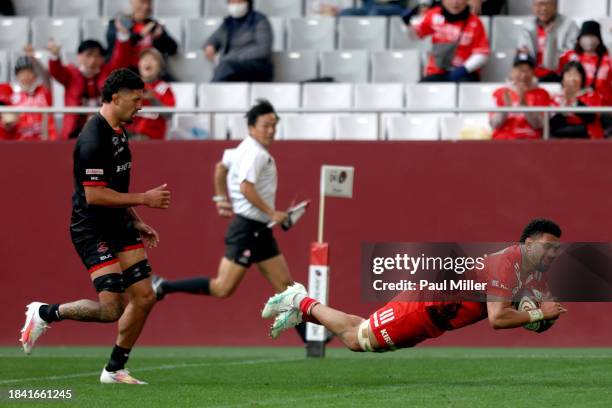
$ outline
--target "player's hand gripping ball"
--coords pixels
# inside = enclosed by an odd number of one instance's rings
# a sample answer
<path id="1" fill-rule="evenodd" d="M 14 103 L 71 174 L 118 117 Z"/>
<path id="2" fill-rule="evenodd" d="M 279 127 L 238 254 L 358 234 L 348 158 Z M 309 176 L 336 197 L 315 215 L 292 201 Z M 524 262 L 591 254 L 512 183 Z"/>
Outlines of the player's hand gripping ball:
<path id="1" fill-rule="evenodd" d="M 540 303 L 535 300 L 531 293 L 526 292 L 521 295 L 520 301 L 515 306 L 518 311 L 526 311 L 540 308 Z M 539 333 L 541 333 L 551 328 L 556 320 L 540 320 L 540 321 L 529 323 L 523 326 L 526 330 L 533 331 Z"/>

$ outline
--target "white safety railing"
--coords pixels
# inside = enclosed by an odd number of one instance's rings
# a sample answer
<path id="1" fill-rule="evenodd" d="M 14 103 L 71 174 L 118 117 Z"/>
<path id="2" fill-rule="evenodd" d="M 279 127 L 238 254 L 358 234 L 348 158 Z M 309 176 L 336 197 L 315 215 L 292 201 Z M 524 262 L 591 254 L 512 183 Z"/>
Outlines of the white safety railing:
<path id="1" fill-rule="evenodd" d="M 382 115 L 391 113 L 410 114 L 466 114 L 501 113 L 544 113 L 545 117 L 543 133 L 546 140 L 550 137 L 549 120 L 551 114 L 560 113 L 591 114 L 595 113 L 604 114 L 612 114 L 612 107 L 506 107 L 484 108 L 416 108 L 368 109 L 355 108 L 327 110 L 302 108 L 296 109 L 280 109 L 278 114 L 294 114 L 327 113 L 331 114 L 354 113 L 373 113 L 377 115 L 379 124 L 382 120 Z M 98 112 L 100 108 L 90 107 L 39 107 L 41 108 L 0 106 L 0 114 L 7 113 L 19 114 L 24 113 L 36 113 L 43 114 L 43 123 L 47 123 L 47 114 L 92 114 Z M 168 114 L 243 114 L 245 110 L 227 109 L 177 108 L 148 107 L 141 109 L 141 113 Z M 46 127 L 44 127 L 42 139 L 46 140 L 48 136 Z"/>

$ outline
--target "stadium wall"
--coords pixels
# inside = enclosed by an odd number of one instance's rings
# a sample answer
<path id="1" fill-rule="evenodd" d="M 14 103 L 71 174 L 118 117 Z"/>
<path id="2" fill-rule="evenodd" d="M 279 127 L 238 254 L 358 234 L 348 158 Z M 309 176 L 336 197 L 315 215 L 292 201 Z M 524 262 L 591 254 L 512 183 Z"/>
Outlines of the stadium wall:
<path id="1" fill-rule="evenodd" d="M 314 198 L 313 207 L 292 233 L 275 232 L 296 280 L 306 282 L 309 245 L 316 238 L 319 169 L 322 164 L 355 165 L 356 181 L 353 200 L 328 199 L 325 238 L 331 245 L 332 271 L 330 305 L 365 317 L 380 305 L 364 303 L 359 299 L 359 254 L 361 241 L 516 241 L 525 223 L 532 217 L 544 216 L 557 220 L 564 229 L 564 240 L 612 242 L 611 144 L 607 142 L 560 141 L 556 142 L 418 143 L 388 142 L 278 142 L 272 149 L 280 172 L 277 205 L 285 208 L 293 199 Z M 71 246 L 68 230 L 72 184 L 72 143 L 7 143 L 0 145 L 0 229 L 0 259 L 2 282 L 2 323 L 0 344 L 16 346 L 26 304 L 33 300 L 58 302 L 96 296 L 87 274 Z M 223 236 L 228 222 L 216 216 L 211 200 L 213 167 L 224 149 L 237 143 L 233 142 L 150 142 L 134 144 L 133 190 L 144 190 L 167 182 L 173 194 L 172 208 L 167 211 L 140 209 L 141 215 L 161 233 L 161 245 L 149 254 L 155 273 L 171 278 L 214 274 L 223 251 Z M 266 337 L 268 324 L 259 318 L 260 308 L 272 291 L 254 268 L 231 299 L 219 300 L 186 295 L 172 297 L 157 305 L 143 333 L 141 345 L 298 345 L 297 335 L 290 333 L 274 343 Z M 612 346 L 611 304 L 569 304 L 569 311 L 550 332 L 538 335 L 522 330 L 494 332 L 485 322 L 443 336 L 424 344 L 443 346 Z M 56 324 L 42 340 L 41 344 L 113 344 L 116 325 L 64 323 Z"/>

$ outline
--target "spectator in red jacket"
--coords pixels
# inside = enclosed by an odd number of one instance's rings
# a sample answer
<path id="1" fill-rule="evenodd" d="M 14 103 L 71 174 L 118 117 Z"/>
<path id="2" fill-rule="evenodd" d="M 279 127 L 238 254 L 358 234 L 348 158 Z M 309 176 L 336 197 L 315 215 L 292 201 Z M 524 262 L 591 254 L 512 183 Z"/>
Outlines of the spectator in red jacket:
<path id="1" fill-rule="evenodd" d="M 104 49 L 98 41 L 92 40 L 85 40 L 79 45 L 77 58 L 79 66 L 70 64 L 66 66 L 60 61 L 60 46 L 53 41 L 49 42 L 48 46 L 51 56 L 49 63 L 49 71 L 52 76 L 65 87 L 65 106 L 99 106 L 100 102 L 101 90 L 106 79 L 113 70 L 129 66 L 132 55 L 132 48 L 130 43 L 128 30 L 117 20 L 118 35 L 111 60 L 107 63 L 104 62 Z M 72 115 L 64 115 L 63 126 L 60 139 L 76 138 L 87 119 L 86 115 Z"/>
<path id="2" fill-rule="evenodd" d="M 560 60 L 560 73 L 569 61 L 579 61 L 583 66 L 587 76 L 586 85 L 590 87 L 601 95 L 605 106 L 612 106 L 612 62 L 608 50 L 604 44 L 602 38 L 600 24 L 595 21 L 586 21 L 582 26 L 575 48 L 564 53 Z"/>
<path id="3" fill-rule="evenodd" d="M 0 140 L 10 140 L 14 139 L 14 134 L 11 132 L 15 125 L 18 119 L 17 115 L 10 113 L 2 113 L 0 116 Z M 12 89 L 11 85 L 7 83 L 0 83 L 0 106 L 11 106 Z"/>
<path id="4" fill-rule="evenodd" d="M 509 84 L 495 91 L 493 97 L 498 107 L 523 106 L 527 107 L 540 106 L 551 106 L 550 96 L 547 91 L 539 87 L 535 74 L 536 60 L 528 54 L 518 53 L 515 59 L 511 72 Z M 541 139 L 544 125 L 544 115 L 540 113 L 495 113 L 490 116 L 493 129 L 493 139 L 503 140 L 522 139 Z"/>
<path id="5" fill-rule="evenodd" d="M 153 48 L 149 48 L 141 52 L 138 68 L 141 77 L 145 83 L 143 107 L 175 107 L 175 98 L 169 83 L 162 80 L 161 75 L 163 71 L 164 63 L 163 57 L 160 52 Z M 161 140 L 165 138 L 167 127 L 167 122 L 171 115 L 147 113 L 140 113 L 134 119 L 134 123 L 129 129 L 137 139 L 148 139 Z"/>
<path id="6" fill-rule="evenodd" d="M 404 15 L 404 21 L 412 27 L 414 32 L 420 38 L 432 36 L 433 49 L 429 57 L 423 82 L 462 82 L 467 81 L 472 82 L 480 80 L 479 70 L 487 63 L 490 52 L 490 47 L 484 26 L 478 16 L 472 13 L 468 4 L 468 0 L 442 0 L 441 4 L 428 9 L 424 15 L 417 15 L 422 12 L 422 8 L 416 8 Z"/>
<path id="7" fill-rule="evenodd" d="M 20 107 L 48 107 L 52 106 L 51 86 L 49 74 L 42 66 L 35 57 L 33 48 L 30 45 L 25 47 L 25 55 L 19 57 L 15 62 L 14 71 L 17 84 L 11 97 L 12 105 Z M 44 115 L 37 113 L 20 113 L 14 131 L 15 138 L 19 140 L 40 140 L 44 138 L 46 132 L 47 140 L 56 140 L 56 135 L 55 122 L 52 114 L 48 115 L 47 124 L 43 122 Z"/>
<path id="8" fill-rule="evenodd" d="M 602 99 L 600 94 L 587 87 L 587 73 L 581 63 L 577 61 L 571 61 L 565 65 L 561 73 L 563 90 L 561 94 L 553 96 L 553 105 L 563 107 L 577 107 L 598 106 L 602 106 Z M 569 114 L 557 113 L 551 119 L 551 137 L 564 138 L 588 138 L 599 139 L 603 138 L 604 132 L 601 124 L 600 115 L 594 113 L 582 114 L 569 113 Z"/>

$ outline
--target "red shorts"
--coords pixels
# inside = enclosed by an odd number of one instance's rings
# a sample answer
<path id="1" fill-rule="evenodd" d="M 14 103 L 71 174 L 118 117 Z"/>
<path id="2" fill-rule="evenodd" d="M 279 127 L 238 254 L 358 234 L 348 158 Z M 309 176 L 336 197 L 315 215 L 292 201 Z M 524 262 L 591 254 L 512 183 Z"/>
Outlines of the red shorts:
<path id="1" fill-rule="evenodd" d="M 371 315 L 369 319 L 370 325 L 370 329 L 375 336 L 379 345 L 379 349 L 386 350 L 394 350 L 400 348 L 412 347 L 426 339 L 438 337 L 445 331 L 434 326 L 430 319 L 426 309 L 430 302 L 390 302 Z"/>

